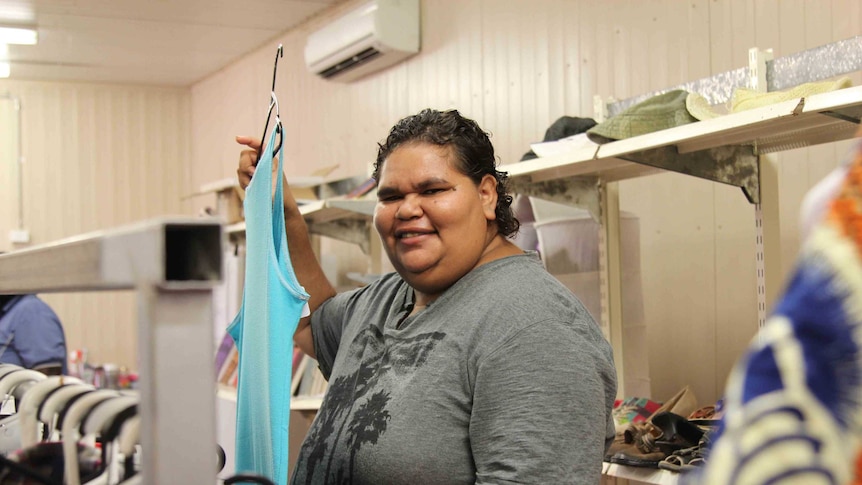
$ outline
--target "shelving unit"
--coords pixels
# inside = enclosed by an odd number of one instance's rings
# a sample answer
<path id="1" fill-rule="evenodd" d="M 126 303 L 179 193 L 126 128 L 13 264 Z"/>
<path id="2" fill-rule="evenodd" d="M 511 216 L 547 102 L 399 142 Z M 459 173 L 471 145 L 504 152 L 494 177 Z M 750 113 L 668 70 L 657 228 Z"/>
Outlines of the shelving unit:
<path id="1" fill-rule="evenodd" d="M 564 155 L 540 158 L 503 166 L 500 170 L 508 172 L 517 192 L 584 207 L 598 219 L 600 214 L 595 186 L 599 179 L 606 183 L 624 180 L 669 170 L 740 187 L 750 203 L 760 203 L 760 189 L 758 155 L 846 139 L 853 136 L 862 117 L 862 86 L 787 101 L 763 107 L 596 146 L 583 148 Z"/>
<path id="2" fill-rule="evenodd" d="M 310 233 L 357 244 L 365 254 L 369 254 L 371 246 L 370 235 L 370 224 L 376 202 L 375 200 L 362 199 L 329 199 L 309 202 L 300 206 L 300 212 L 305 217 Z M 240 222 L 226 227 L 226 232 L 233 238 L 244 238 L 245 228 L 245 222 Z"/>
<path id="3" fill-rule="evenodd" d="M 778 273 L 780 248 L 777 218 L 779 213 L 776 170 L 759 155 L 848 139 L 854 136 L 862 119 L 862 86 L 794 99 L 592 147 L 582 147 L 567 153 L 503 166 L 499 169 L 508 173 L 515 193 L 585 208 L 601 224 L 600 255 L 602 326 L 608 333 L 616 355 L 623 355 L 620 291 L 619 208 L 616 182 L 666 171 L 671 171 L 739 187 L 749 202 L 754 204 L 757 222 L 758 282 L 758 309 L 760 325 L 765 321 L 765 310 L 775 297 L 780 286 Z M 862 70 L 862 36 L 775 60 L 770 52 L 749 51 L 750 66 L 741 72 L 724 73 L 709 79 L 674 88 L 694 90 L 698 86 L 716 87 L 716 83 L 731 80 L 764 91 L 788 88 L 787 77 L 799 84 Z M 603 475 L 657 484 L 676 484 L 679 475 L 665 470 L 636 468 L 604 463 Z M 835 62 L 821 73 L 804 73 L 818 79 L 802 79 L 795 66 L 817 65 L 827 53 Z M 625 393 L 625 370 L 620 359 L 617 365 L 621 395 Z M 616 112 L 650 97 L 645 95 L 618 103 Z M 723 86 L 728 98 L 734 86 Z"/>
<path id="4" fill-rule="evenodd" d="M 322 403 L 323 397 L 299 397 L 291 399 L 291 410 L 304 411 L 317 411 L 320 407 Z"/>
<path id="5" fill-rule="evenodd" d="M 625 466 L 604 462 L 603 465 L 603 475 L 630 480 L 635 480 L 639 482 L 658 485 L 676 485 L 679 480 L 679 474 L 666 470 L 654 468 L 641 468 Z"/>

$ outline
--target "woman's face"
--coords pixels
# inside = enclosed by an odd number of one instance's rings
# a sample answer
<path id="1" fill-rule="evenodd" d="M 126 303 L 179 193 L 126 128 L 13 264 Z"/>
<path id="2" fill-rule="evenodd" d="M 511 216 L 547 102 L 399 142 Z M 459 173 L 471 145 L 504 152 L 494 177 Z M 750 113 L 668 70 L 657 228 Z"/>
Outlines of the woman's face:
<path id="1" fill-rule="evenodd" d="M 431 295 L 438 295 L 479 264 L 489 244 L 496 235 L 496 225 L 489 223 L 495 219 L 496 193 L 496 180 L 490 175 L 486 175 L 478 186 L 468 177 L 456 169 L 456 157 L 451 147 L 414 141 L 396 148 L 383 163 L 378 183 L 378 202 L 375 209 L 374 222 L 389 258 L 397 272 L 416 290 Z"/>

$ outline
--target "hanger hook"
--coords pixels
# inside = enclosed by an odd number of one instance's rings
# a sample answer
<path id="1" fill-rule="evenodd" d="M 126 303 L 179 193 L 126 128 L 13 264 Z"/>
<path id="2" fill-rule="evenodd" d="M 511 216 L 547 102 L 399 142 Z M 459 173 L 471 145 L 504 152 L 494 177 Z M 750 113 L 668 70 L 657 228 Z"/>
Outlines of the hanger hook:
<path id="1" fill-rule="evenodd" d="M 275 57 L 273 73 L 272 90 L 273 94 L 275 91 L 276 82 L 276 78 L 278 59 L 283 56 L 283 45 L 279 43 L 277 50 L 276 56 Z"/>
<path id="2" fill-rule="evenodd" d="M 276 121 L 280 132 L 280 121 L 277 98 L 275 92 L 277 69 L 278 59 L 283 56 L 283 45 L 279 43 L 276 54 L 273 71 L 273 77 L 270 101 L 266 122 L 263 133 L 261 137 L 261 144 L 257 151 L 258 159 L 259 161 L 268 131 L 269 120 L 272 114 L 274 107 L 275 109 Z M 279 144 L 280 149 L 281 144 Z"/>

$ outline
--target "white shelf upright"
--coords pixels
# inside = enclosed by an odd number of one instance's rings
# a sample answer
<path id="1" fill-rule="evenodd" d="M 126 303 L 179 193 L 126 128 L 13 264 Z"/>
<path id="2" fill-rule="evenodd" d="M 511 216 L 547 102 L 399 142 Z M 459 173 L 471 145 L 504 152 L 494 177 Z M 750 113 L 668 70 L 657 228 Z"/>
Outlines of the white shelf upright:
<path id="1" fill-rule="evenodd" d="M 145 484 L 213 484 L 217 471 L 214 398 L 215 392 L 212 346 L 212 289 L 221 281 L 222 228 L 220 223 L 211 219 L 162 218 L 120 228 L 89 234 L 0 255 L 0 294 L 82 291 L 135 290 L 137 295 L 138 348 L 141 392 L 140 412 L 141 416 L 142 473 Z"/>

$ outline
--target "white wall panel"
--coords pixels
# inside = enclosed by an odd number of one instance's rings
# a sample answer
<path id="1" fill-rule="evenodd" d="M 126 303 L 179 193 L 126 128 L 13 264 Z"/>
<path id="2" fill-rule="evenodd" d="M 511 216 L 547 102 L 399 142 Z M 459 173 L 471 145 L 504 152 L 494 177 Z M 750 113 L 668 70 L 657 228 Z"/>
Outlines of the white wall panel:
<path id="1" fill-rule="evenodd" d="M 188 182 L 190 146 L 189 133 L 190 107 L 188 90 L 90 84 L 68 84 L 0 81 L 0 92 L 20 98 L 22 106 L 22 149 L 25 160 L 23 194 L 24 226 L 31 233 L 31 244 L 41 244 L 80 234 L 121 225 L 156 216 L 185 213 L 189 208 L 180 199 L 192 189 Z M 42 295 L 59 315 L 64 325 L 69 349 L 88 348 L 93 363 L 111 362 L 136 369 L 136 310 L 133 294 L 126 292 L 109 293 L 75 293 Z M 1 210 L 0 215 L 0 250 L 15 250 L 7 236 L 9 230 L 17 226 L 17 211 Z M 17 191 L 8 174 L 12 173 L 4 168 L 0 181 L 0 192 L 5 202 Z M 5 122 L 0 132 L 0 147 L 16 147 L 15 134 Z M 9 167 L 9 149 L 3 148 L 0 166 Z"/>
<path id="2" fill-rule="evenodd" d="M 420 54 L 388 70 L 348 85 L 320 80 L 306 72 L 301 54 L 307 32 L 359 1 L 348 2 L 286 34 L 192 88 L 192 182 L 197 185 L 234 174 L 238 151 L 232 137 L 240 132 L 256 134 L 262 128 L 275 43 L 285 43 L 277 90 L 285 120 L 288 175 L 305 175 L 322 166 L 340 164 L 333 177 L 364 174 L 388 128 L 398 119 L 426 107 L 457 108 L 490 131 L 501 162 L 517 161 L 560 115 L 592 117 L 593 96 L 624 98 L 747 65 L 748 47 L 773 48 L 777 57 L 862 33 L 862 10 L 855 0 L 608 0 L 470 0 L 466 1 L 422 0 L 423 49 Z M 665 398 L 685 384 L 692 384 L 703 401 L 716 398 L 722 390 L 727 372 L 756 330 L 754 255 L 754 210 L 739 190 L 668 173 L 620 184 L 621 207 L 640 217 L 644 300 L 654 398 Z M 798 249 L 796 214 L 803 193 L 836 164 L 847 143 L 776 155 L 781 171 L 785 271 Z"/>
<path id="3" fill-rule="evenodd" d="M 696 181 L 677 174 L 668 174 L 621 183 L 621 207 L 642 217 L 642 261 L 650 366 L 655 399 L 664 399 L 675 393 L 682 385 L 690 384 L 697 395 L 704 399 L 715 393 L 716 383 L 714 372 L 717 360 L 716 331 L 717 307 L 714 295 L 718 289 L 715 277 L 717 252 L 714 203 L 715 185 L 704 181 Z M 679 2 L 655 1 L 640 5 L 631 23 L 640 25 L 637 35 L 633 36 L 633 59 L 640 58 L 630 76 L 640 78 L 637 90 L 618 97 L 624 97 L 663 88 L 689 80 L 705 77 L 710 74 L 708 43 L 691 41 L 695 33 L 709 31 L 708 3 L 702 2 L 687 2 L 686 8 L 679 8 Z M 675 343 L 682 352 L 668 352 L 669 338 Z M 687 305 L 668 305 L 672 301 L 686 301 Z M 656 322 L 676 321 L 673 327 Z M 689 362 L 696 361 L 697 365 L 680 365 L 680 361 Z M 679 258 L 682 253 L 699 256 Z"/>
<path id="4" fill-rule="evenodd" d="M 8 241 L 8 230 L 19 229 L 19 210 L 20 206 L 19 197 L 19 152 L 18 148 L 19 124 L 16 98 L 6 97 L 5 93 L 0 93 L 0 188 L 0 220 L 4 221 L 2 234 L 0 234 L 0 240 Z M 0 251 L 9 249 L 4 246 L 0 246 Z"/>

